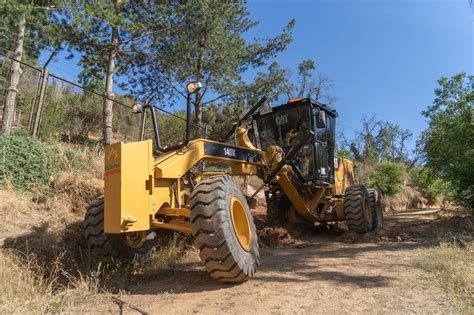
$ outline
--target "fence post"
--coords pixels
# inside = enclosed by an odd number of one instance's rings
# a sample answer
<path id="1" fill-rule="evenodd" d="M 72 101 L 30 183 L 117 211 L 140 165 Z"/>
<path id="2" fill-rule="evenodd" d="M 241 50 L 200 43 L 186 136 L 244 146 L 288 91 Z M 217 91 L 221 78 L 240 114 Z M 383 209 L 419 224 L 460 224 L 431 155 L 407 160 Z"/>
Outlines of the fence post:
<path id="1" fill-rule="evenodd" d="M 41 88 L 43 75 L 43 71 L 41 71 L 34 94 L 32 101 L 28 122 L 28 131 L 30 135 L 33 135 L 33 127 L 35 116 L 36 107 L 38 102 L 37 100 L 39 92 Z"/>
<path id="2" fill-rule="evenodd" d="M 32 134 L 33 137 L 37 137 L 39 133 L 39 129 L 41 122 L 41 117 L 43 109 L 44 101 L 46 90 L 48 83 L 49 72 L 47 68 L 43 68 L 42 73 L 41 81 L 39 89 L 39 94 L 37 100 L 35 118 L 33 127 Z"/>

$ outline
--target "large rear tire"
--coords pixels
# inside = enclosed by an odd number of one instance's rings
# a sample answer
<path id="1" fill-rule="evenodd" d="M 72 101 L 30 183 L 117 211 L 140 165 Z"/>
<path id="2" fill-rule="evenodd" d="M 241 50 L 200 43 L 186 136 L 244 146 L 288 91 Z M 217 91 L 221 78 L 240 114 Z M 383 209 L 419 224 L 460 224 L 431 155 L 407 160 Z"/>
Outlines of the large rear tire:
<path id="1" fill-rule="evenodd" d="M 372 230 L 383 227 L 383 211 L 380 197 L 378 193 L 375 189 L 368 189 L 370 206 L 372 210 Z"/>
<path id="2" fill-rule="evenodd" d="M 103 195 L 92 202 L 85 215 L 84 229 L 84 233 L 87 245 L 91 252 L 102 256 L 129 261 L 137 261 L 146 258 L 154 250 L 154 232 L 146 232 L 148 231 L 117 234 L 104 234 L 104 202 Z"/>
<path id="3" fill-rule="evenodd" d="M 254 275 L 259 264 L 259 251 L 256 230 L 250 210 L 243 194 L 231 176 L 215 176 L 202 180 L 193 191 L 190 204 L 191 210 L 192 233 L 195 239 L 194 244 L 199 250 L 199 255 L 211 277 L 218 281 L 236 283 L 245 281 Z"/>
<path id="4" fill-rule="evenodd" d="M 370 206 L 369 195 L 367 190 L 364 185 L 355 185 L 347 188 L 345 192 L 344 202 L 344 206 L 345 218 L 347 222 L 349 229 L 358 233 L 366 233 L 370 231 L 372 227 L 372 211 Z"/>

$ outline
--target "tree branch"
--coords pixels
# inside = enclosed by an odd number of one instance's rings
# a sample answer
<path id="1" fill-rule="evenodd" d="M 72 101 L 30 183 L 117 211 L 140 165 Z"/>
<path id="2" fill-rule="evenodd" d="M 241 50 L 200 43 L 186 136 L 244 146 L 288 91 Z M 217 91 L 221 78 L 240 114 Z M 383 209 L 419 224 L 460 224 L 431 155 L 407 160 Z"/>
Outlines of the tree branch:
<path id="1" fill-rule="evenodd" d="M 211 103 L 223 98 L 230 95 L 231 94 L 226 93 L 228 94 L 223 94 L 212 100 L 202 103 L 200 104 L 203 106 L 204 106 Z"/>
<path id="2" fill-rule="evenodd" d="M 204 96 L 206 93 L 208 89 L 208 85 L 210 78 L 212 74 L 209 71 L 207 78 L 208 79 L 205 79 L 204 87 L 205 85 L 205 87 L 203 92 L 200 97 L 199 102 L 204 98 Z"/>
<path id="3" fill-rule="evenodd" d="M 171 81 L 169 78 L 166 78 L 166 79 L 173 89 L 177 92 L 183 97 L 186 99 L 188 97 L 180 91 Z"/>

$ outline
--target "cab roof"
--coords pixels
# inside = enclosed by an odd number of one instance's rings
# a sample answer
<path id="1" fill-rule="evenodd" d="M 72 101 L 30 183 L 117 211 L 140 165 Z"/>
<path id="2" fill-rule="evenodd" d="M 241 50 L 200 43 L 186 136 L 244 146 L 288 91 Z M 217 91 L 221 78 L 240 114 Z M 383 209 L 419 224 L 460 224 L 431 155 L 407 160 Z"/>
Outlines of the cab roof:
<path id="1" fill-rule="evenodd" d="M 337 111 L 331 107 L 325 104 L 311 100 L 311 98 L 294 98 L 296 99 L 291 99 L 286 103 L 282 104 L 272 107 L 272 109 L 283 108 L 284 108 L 296 105 L 302 105 L 310 103 L 313 107 L 317 107 L 330 113 L 337 117 L 338 115 Z"/>

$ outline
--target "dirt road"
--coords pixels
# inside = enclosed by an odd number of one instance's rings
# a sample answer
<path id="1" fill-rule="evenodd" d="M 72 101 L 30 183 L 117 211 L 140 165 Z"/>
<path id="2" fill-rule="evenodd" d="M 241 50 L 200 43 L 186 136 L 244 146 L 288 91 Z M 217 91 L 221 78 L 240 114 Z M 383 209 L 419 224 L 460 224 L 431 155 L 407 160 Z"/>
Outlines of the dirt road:
<path id="1" fill-rule="evenodd" d="M 160 279 L 129 288 L 131 292 L 118 298 L 126 302 L 122 310 L 126 313 L 139 313 L 130 307 L 136 306 L 142 311 L 150 313 L 164 313 L 177 314 L 204 313 L 209 314 L 226 312 L 234 314 L 261 313 L 445 313 L 456 312 L 430 275 L 417 266 L 422 246 L 420 242 L 403 240 L 412 238 L 416 240 L 418 236 L 409 232 L 413 230 L 421 234 L 426 223 L 432 221 L 433 211 L 426 211 L 417 210 L 386 216 L 387 230 L 396 230 L 405 227 L 402 237 L 380 232 L 371 235 L 379 241 L 351 241 L 352 235 L 323 231 L 316 232 L 304 239 L 303 246 L 280 248 L 262 248 L 261 265 L 256 277 L 245 283 L 238 285 L 228 285 L 216 283 L 207 274 L 197 259 L 178 265 L 174 275 L 163 275 Z M 107 302 L 94 310 L 116 313 L 119 309 L 116 303 Z"/>

